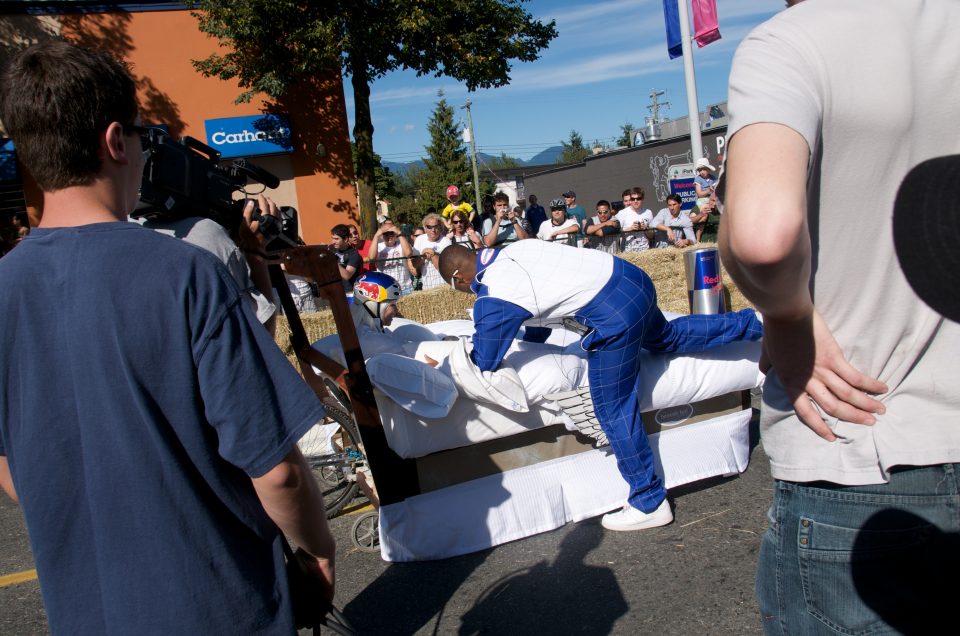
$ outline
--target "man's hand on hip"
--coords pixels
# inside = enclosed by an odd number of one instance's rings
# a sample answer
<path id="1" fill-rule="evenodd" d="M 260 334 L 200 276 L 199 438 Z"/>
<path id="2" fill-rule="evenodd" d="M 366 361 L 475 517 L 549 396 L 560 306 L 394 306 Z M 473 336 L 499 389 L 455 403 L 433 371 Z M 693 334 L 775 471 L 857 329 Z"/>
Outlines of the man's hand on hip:
<path id="1" fill-rule="evenodd" d="M 819 436 L 829 441 L 838 439 L 818 412 L 817 405 L 826 414 L 844 421 L 872 426 L 876 421 L 874 413 L 883 414 L 886 406 L 868 394 L 883 394 L 889 389 L 885 384 L 862 373 L 848 362 L 828 326 L 815 309 L 811 315 L 797 319 L 777 319 L 764 317 L 763 354 L 760 361 L 761 371 L 766 372 L 772 365 L 789 396 L 800 419 Z"/>

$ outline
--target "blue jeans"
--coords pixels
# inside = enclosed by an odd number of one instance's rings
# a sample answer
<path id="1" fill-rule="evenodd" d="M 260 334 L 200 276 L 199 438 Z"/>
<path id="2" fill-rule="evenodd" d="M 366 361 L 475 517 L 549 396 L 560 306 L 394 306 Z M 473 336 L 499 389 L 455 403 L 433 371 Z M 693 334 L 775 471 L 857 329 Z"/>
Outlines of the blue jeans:
<path id="1" fill-rule="evenodd" d="M 840 486 L 823 482 L 803 484 L 775 480 L 773 504 L 769 512 L 769 526 L 760 547 L 756 591 L 765 633 L 797 635 L 822 634 L 858 634 L 939 633 L 949 624 L 956 628 L 957 576 L 960 558 L 960 463 L 906 469 L 892 471 L 888 484 L 865 486 Z"/>

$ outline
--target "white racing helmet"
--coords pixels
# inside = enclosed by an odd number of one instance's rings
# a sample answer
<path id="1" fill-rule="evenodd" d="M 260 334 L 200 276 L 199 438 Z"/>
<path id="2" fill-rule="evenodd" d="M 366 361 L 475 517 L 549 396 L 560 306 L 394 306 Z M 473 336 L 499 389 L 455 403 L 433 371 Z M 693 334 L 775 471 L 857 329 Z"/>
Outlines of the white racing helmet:
<path id="1" fill-rule="evenodd" d="M 381 272 L 368 272 L 359 277 L 354 284 L 354 304 L 360 304 L 376 319 L 381 319 L 381 308 L 384 304 L 396 302 L 400 296 L 400 290 L 397 281 L 392 277 Z"/>

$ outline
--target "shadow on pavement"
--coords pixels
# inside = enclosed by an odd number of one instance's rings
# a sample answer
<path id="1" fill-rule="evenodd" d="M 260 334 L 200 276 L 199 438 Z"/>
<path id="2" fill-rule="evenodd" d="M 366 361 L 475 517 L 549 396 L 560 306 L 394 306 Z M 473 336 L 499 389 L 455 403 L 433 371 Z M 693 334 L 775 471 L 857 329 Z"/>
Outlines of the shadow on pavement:
<path id="1" fill-rule="evenodd" d="M 442 619 L 446 604 L 476 568 L 484 562 L 491 550 L 438 561 L 403 563 L 393 563 L 376 579 L 343 608 L 344 613 L 360 634 L 413 634 L 423 627 L 435 617 L 438 624 Z"/>
<path id="2" fill-rule="evenodd" d="M 604 531 L 597 522 L 583 521 L 565 536 L 553 562 L 544 561 L 506 575 L 493 583 L 482 593 L 472 608 L 462 616 L 459 635 L 489 634 L 524 634 L 551 633 L 610 634 L 615 621 L 629 610 L 628 606 L 611 568 L 591 565 L 585 562 L 588 553 L 600 545 Z"/>

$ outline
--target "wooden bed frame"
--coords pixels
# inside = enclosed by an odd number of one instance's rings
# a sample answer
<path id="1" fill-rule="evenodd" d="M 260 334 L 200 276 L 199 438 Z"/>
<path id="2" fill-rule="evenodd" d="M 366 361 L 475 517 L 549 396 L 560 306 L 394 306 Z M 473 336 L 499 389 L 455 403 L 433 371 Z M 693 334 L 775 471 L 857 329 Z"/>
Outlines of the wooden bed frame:
<path id="1" fill-rule="evenodd" d="M 335 380 L 348 397 L 349 405 L 357 425 L 367 462 L 376 487 L 376 499 L 383 504 L 396 503 L 419 493 L 420 489 L 415 460 L 403 459 L 389 448 L 349 307 L 345 296 L 337 259 L 327 245 L 294 247 L 279 253 L 279 262 L 269 264 L 271 281 L 278 294 L 291 331 L 291 344 L 299 363 L 302 376 L 320 398 L 329 397 L 329 392 L 321 377 L 314 370 L 314 366 Z M 311 346 L 284 276 L 284 269 L 291 274 L 307 278 L 318 284 L 320 296 L 330 305 L 347 364 L 346 368 L 317 351 Z"/>

